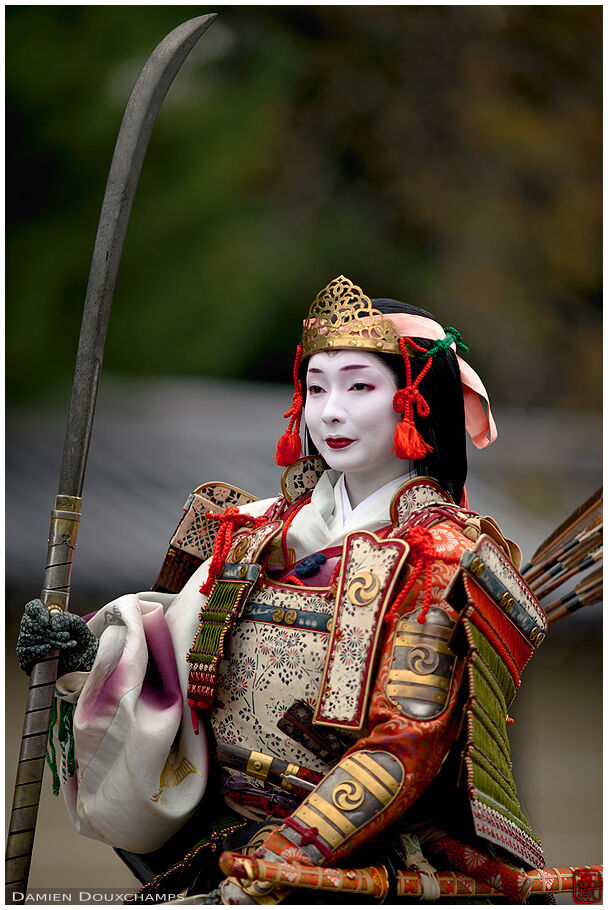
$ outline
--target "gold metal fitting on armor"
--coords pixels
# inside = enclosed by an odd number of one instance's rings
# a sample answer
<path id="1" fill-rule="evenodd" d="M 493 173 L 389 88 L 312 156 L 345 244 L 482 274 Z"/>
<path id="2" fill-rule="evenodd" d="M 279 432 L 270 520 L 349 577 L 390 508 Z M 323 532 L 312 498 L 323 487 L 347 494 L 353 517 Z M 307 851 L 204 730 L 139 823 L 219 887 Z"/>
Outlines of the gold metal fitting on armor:
<path id="1" fill-rule="evenodd" d="M 301 769 L 300 766 L 294 763 L 288 763 L 281 780 L 280 786 L 287 791 L 293 791 L 293 784 L 286 778 L 291 777 L 298 777 Z"/>
<path id="2" fill-rule="evenodd" d="M 477 557 L 473 557 L 475 558 L 471 561 L 470 568 L 471 573 L 480 578 L 483 573 L 485 568 L 485 564 Z"/>
<path id="3" fill-rule="evenodd" d="M 342 760 L 330 771 L 326 777 L 293 813 L 294 818 L 307 826 L 317 829 L 319 838 L 333 850 L 337 849 L 363 826 L 367 824 L 394 800 L 401 788 L 405 777 L 405 769 L 398 759 L 386 752 L 361 750 Z"/>
<path id="4" fill-rule="evenodd" d="M 390 321 L 379 311 L 372 306 L 371 299 L 347 278 L 341 275 L 320 291 L 310 308 L 304 324 L 302 339 L 302 358 L 318 352 L 339 349 L 355 349 L 400 354 L 399 333 Z"/>
<path id="5" fill-rule="evenodd" d="M 369 571 L 363 571 L 352 580 L 346 592 L 350 602 L 356 606 L 366 606 L 374 601 L 377 597 L 380 591 L 381 584 L 377 575 Z"/>
<path id="6" fill-rule="evenodd" d="M 266 755 L 263 753 L 252 751 L 247 764 L 246 773 L 251 776 L 261 780 L 266 780 L 268 776 L 273 759 L 272 756 Z"/>
<path id="7" fill-rule="evenodd" d="M 359 782 L 351 780 L 346 780 L 338 784 L 332 791 L 331 798 L 334 806 L 345 811 L 349 810 L 353 811 L 361 806 L 365 799 L 366 791 Z"/>
<path id="8" fill-rule="evenodd" d="M 240 538 L 236 543 L 233 548 L 231 555 L 231 561 L 236 562 L 240 561 L 244 557 L 247 552 L 249 545 L 249 541 L 245 538 Z"/>
<path id="9" fill-rule="evenodd" d="M 530 640 L 535 647 L 537 647 L 541 644 L 545 637 L 542 631 L 535 625 L 529 634 Z"/>
<path id="10" fill-rule="evenodd" d="M 502 596 L 500 602 L 501 606 L 505 609 L 506 612 L 509 612 L 512 608 L 514 604 L 514 598 L 506 591 Z"/>

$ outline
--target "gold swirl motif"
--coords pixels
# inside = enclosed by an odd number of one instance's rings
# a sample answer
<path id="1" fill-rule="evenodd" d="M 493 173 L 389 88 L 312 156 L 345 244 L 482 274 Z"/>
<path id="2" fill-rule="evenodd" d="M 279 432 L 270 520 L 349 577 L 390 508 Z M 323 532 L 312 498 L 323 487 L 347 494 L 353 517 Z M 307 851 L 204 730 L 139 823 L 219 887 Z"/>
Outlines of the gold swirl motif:
<path id="1" fill-rule="evenodd" d="M 417 674 L 424 675 L 432 673 L 437 667 L 439 663 L 439 655 L 431 646 L 425 645 L 420 645 L 409 650 L 406 659 L 406 668 L 411 670 Z"/>
<path id="2" fill-rule="evenodd" d="M 373 573 L 365 570 L 355 577 L 350 584 L 347 590 L 347 595 L 352 604 L 356 606 L 366 606 L 376 599 L 380 590 L 380 579 Z"/>
<path id="3" fill-rule="evenodd" d="M 349 779 L 337 785 L 332 792 L 331 796 L 333 804 L 339 809 L 346 811 L 352 811 L 360 807 L 365 799 L 365 790 L 362 785 L 355 781 Z"/>
<path id="4" fill-rule="evenodd" d="M 232 550 L 231 556 L 231 560 L 235 562 L 239 562 L 243 558 L 247 551 L 249 546 L 249 541 L 245 538 L 240 538 L 235 544 Z"/>

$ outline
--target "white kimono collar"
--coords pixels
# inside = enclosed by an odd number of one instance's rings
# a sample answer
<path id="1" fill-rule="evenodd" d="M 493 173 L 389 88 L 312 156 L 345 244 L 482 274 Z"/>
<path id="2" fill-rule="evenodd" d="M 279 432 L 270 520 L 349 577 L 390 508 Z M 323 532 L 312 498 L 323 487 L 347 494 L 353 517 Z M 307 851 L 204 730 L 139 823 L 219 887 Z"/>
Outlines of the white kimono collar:
<path id="1" fill-rule="evenodd" d="M 355 530 L 365 530 L 376 531 L 390 523 L 390 505 L 395 494 L 410 475 L 405 475 L 387 483 L 368 497 L 346 516 L 343 506 L 343 498 L 346 494 L 343 475 L 336 471 L 328 470 L 321 477 L 312 494 L 311 501 L 297 513 L 287 532 L 286 544 L 297 560 L 320 550 L 341 545 L 346 534 Z"/>

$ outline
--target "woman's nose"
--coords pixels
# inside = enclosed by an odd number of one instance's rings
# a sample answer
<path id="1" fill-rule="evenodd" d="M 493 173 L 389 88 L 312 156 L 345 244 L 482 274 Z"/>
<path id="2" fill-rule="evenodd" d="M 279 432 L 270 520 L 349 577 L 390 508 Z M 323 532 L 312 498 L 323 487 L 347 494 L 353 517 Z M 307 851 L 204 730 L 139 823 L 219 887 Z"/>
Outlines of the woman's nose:
<path id="1" fill-rule="evenodd" d="M 334 393 L 330 393 L 327 398 L 325 406 L 323 410 L 322 418 L 324 423 L 329 424 L 337 422 L 343 422 L 344 418 L 344 410 L 338 394 Z"/>

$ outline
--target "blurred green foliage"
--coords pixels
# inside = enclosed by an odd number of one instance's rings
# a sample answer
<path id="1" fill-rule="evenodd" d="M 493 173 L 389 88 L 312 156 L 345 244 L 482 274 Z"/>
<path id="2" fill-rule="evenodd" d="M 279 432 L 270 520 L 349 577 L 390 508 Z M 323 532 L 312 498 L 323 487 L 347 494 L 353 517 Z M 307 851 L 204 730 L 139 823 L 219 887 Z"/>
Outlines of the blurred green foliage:
<path id="1" fill-rule="evenodd" d="M 183 373 L 288 380 L 301 318 L 318 289 L 342 272 L 374 296 L 394 296 L 434 311 L 442 322 L 459 327 L 496 402 L 593 409 L 601 402 L 600 292 L 601 270 L 601 6 L 344 6 L 340 7 L 12 6 L 6 7 L 7 265 L 7 400 L 26 400 L 70 381 L 98 214 L 117 131 L 131 87 L 148 53 L 169 30 L 190 17 L 217 9 L 221 15 L 191 54 L 167 96 L 151 141 L 131 219 L 108 334 L 104 368 L 124 374 Z"/>

